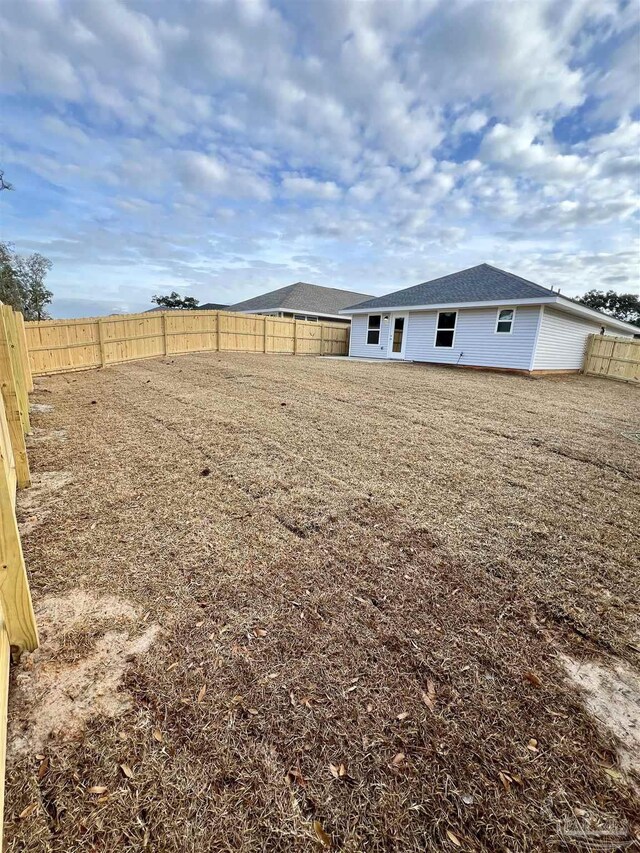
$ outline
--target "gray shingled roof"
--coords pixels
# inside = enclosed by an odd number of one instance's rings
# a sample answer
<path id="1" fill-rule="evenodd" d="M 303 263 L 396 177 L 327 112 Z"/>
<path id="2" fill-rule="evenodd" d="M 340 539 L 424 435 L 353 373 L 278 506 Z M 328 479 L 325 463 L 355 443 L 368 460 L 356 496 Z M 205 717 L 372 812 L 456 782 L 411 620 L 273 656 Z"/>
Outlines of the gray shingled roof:
<path id="1" fill-rule="evenodd" d="M 459 304 L 475 302 L 545 298 L 558 295 L 549 289 L 512 274 L 484 263 L 471 268 L 359 303 L 346 307 L 356 309 L 370 308 L 407 307 L 422 305 Z"/>
<path id="2" fill-rule="evenodd" d="M 315 314 L 328 314 L 337 315 L 342 308 L 346 308 L 363 299 L 368 299 L 371 295 L 345 290 L 320 286 L 303 282 L 298 282 L 235 304 L 229 307 L 230 311 L 256 312 L 261 311 L 303 311 Z"/>

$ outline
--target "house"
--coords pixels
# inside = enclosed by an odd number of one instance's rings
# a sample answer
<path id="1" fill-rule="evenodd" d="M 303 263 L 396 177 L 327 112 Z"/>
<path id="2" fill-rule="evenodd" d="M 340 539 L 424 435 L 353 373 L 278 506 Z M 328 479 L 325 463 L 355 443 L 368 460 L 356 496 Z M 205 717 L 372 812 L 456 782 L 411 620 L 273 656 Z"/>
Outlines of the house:
<path id="1" fill-rule="evenodd" d="M 349 356 L 354 357 L 397 359 L 474 367 L 506 369 L 535 373 L 579 371 L 582 367 L 588 336 L 594 333 L 629 336 L 640 331 L 637 327 L 589 308 L 561 295 L 559 291 L 547 288 L 487 264 L 477 266 L 348 307 L 341 312 L 352 317 Z"/>
<path id="2" fill-rule="evenodd" d="M 205 303 L 198 306 L 196 310 L 219 310 L 221 311 L 230 310 L 229 306 L 228 304 L 210 303 Z"/>
<path id="3" fill-rule="evenodd" d="M 350 318 L 340 314 L 341 309 L 370 298 L 370 295 L 346 290 L 320 286 L 303 282 L 296 283 L 280 288 L 230 306 L 228 310 L 235 312 L 276 316 L 312 321 L 325 320 L 336 322 L 348 323 Z"/>

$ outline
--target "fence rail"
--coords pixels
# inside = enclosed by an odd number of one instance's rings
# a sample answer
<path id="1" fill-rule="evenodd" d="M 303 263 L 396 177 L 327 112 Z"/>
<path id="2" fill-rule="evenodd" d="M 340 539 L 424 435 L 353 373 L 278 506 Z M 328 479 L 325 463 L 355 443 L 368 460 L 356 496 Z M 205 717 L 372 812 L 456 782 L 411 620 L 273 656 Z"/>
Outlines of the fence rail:
<path id="1" fill-rule="evenodd" d="M 640 339 L 599 335 L 591 335 L 588 342 L 583 371 L 586 374 L 604 376 L 608 378 L 635 383 L 640 383 Z"/>
<path id="2" fill-rule="evenodd" d="M 0 829 L 2 825 L 4 806 L 4 789 L 7 725 L 7 708 L 10 656 L 19 656 L 22 651 L 33 651 L 38 645 L 38 637 L 16 516 L 16 489 L 31 485 L 24 435 L 29 429 L 29 407 L 28 394 L 32 387 L 31 373 L 27 356 L 23 317 L 0 302 L 0 578 Z M 0 830 L 0 853 L 2 849 L 2 834 Z"/>
<path id="3" fill-rule="evenodd" d="M 216 311 L 168 311 L 95 318 L 24 323 L 31 373 L 39 375 L 94 368 L 140 359 L 202 351 L 275 353 L 298 355 L 348 355 L 349 324 L 313 322 L 265 316 Z"/>

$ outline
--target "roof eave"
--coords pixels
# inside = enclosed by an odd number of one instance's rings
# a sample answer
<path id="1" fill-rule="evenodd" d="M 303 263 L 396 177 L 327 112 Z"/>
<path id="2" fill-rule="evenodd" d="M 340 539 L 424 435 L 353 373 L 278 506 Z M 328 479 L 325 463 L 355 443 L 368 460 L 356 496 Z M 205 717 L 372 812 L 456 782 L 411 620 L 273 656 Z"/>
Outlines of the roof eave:
<path id="1" fill-rule="evenodd" d="M 604 313 L 580 304 L 572 300 L 562 296 L 558 296 L 555 300 L 556 306 L 560 309 L 599 323 L 605 325 L 633 334 L 640 334 L 640 328 L 624 321 L 619 320 Z"/>
<path id="2" fill-rule="evenodd" d="M 360 308 L 356 306 L 352 308 L 341 309 L 340 314 L 368 314 L 374 312 L 386 311 L 393 312 L 443 310 L 463 308 L 472 308 L 528 305 L 551 304 L 557 301 L 556 297 L 545 298 L 537 297 L 530 299 L 509 299 L 466 302 L 454 302 L 397 306 L 390 304 L 377 305 Z"/>

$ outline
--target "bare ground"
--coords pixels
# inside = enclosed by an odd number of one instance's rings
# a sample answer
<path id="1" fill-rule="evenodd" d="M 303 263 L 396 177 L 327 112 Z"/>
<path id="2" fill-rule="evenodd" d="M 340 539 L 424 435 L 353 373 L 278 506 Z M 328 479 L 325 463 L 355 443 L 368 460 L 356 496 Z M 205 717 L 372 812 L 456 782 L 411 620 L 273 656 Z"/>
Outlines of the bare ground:
<path id="1" fill-rule="evenodd" d="M 640 396 L 634 387 L 592 378 L 532 379 L 433 367 L 230 354 L 201 354 L 37 380 L 31 462 L 38 490 L 20 498 L 25 547 L 43 647 L 12 670 L 5 840 L 8 851 L 303 851 L 326 848 L 347 851 L 529 851 L 573 849 L 579 834 L 602 832 L 627 843 L 640 831 L 637 764 L 632 753 L 640 651 L 638 544 L 640 461 Z M 615 721 L 616 695 L 624 698 L 624 719 Z"/>

